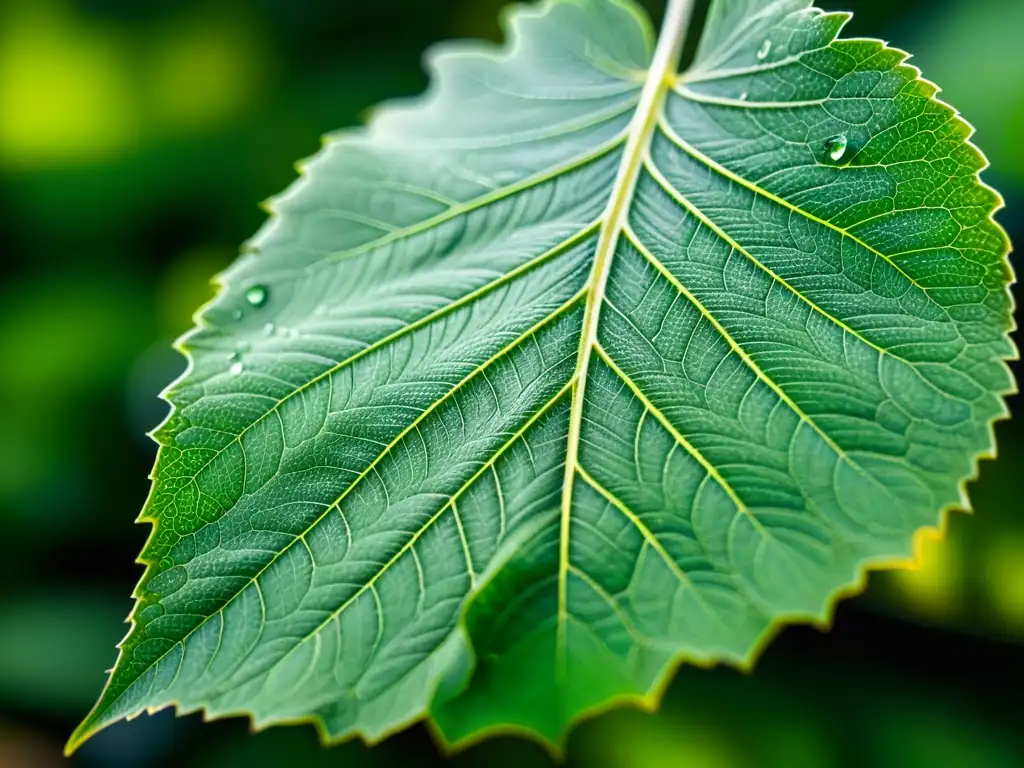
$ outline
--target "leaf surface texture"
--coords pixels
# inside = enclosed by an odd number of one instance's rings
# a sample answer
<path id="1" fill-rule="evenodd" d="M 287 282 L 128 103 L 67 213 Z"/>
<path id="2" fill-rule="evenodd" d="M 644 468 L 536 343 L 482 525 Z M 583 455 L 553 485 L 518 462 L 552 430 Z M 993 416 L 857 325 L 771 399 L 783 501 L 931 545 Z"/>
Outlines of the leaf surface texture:
<path id="1" fill-rule="evenodd" d="M 626 0 L 551 0 L 506 16 L 507 46 L 445 45 L 428 58 L 433 85 L 422 100 L 379 108 L 367 129 L 333 136 L 284 195 L 182 345 L 190 370 L 165 393 L 174 410 L 155 435 L 161 447 L 143 520 L 154 522 L 132 626 L 103 697 L 71 743 L 120 718 L 171 704 L 210 715 L 249 714 L 258 725 L 311 719 L 328 741 L 359 735 L 372 741 L 427 715 L 450 744 L 508 725 L 557 744 L 571 720 L 615 700 L 651 698 L 680 660 L 746 665 L 778 625 L 825 618 L 839 593 L 858 584 L 866 567 L 909 557 L 915 532 L 966 502 L 964 483 L 994 447 L 991 427 L 1013 385 L 1004 360 L 1013 356 L 1006 237 L 992 219 L 999 197 L 977 178 L 985 161 L 969 142 L 970 129 L 896 51 L 877 41 L 839 38 L 848 15 L 823 13 L 803 0 L 717 0 L 692 66 L 677 75 L 678 28 L 656 45 L 648 20 Z"/>

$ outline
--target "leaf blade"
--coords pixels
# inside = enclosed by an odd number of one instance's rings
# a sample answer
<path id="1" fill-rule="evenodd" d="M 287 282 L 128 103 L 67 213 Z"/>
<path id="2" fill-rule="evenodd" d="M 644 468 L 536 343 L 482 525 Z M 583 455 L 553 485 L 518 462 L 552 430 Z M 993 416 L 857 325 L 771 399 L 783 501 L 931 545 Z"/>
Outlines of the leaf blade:
<path id="1" fill-rule="evenodd" d="M 965 500 L 964 482 L 994 449 L 991 427 L 1012 387 L 1008 244 L 992 217 L 1000 199 L 978 179 L 983 163 L 964 124 L 893 50 L 876 41 L 839 39 L 845 15 L 819 13 L 804 0 L 719 0 L 691 70 L 673 78 L 686 3 L 672 3 L 675 15 L 654 53 L 647 22 L 632 4 L 618 0 L 554 0 L 507 17 L 512 44 L 504 55 L 463 48 L 434 55 L 432 91 L 420 104 L 382 109 L 366 133 L 338 136 L 306 169 L 308 176 L 273 204 L 274 213 L 183 343 L 190 371 L 168 391 L 174 413 L 155 434 L 162 447 L 143 519 L 154 522 L 131 631 L 104 695 L 68 746 L 118 718 L 169 704 L 214 716 L 248 713 L 256 725 L 311 720 L 329 742 L 354 734 L 373 741 L 431 712 L 444 740 L 458 744 L 509 723 L 556 745 L 573 719 L 624 698 L 650 705 L 680 659 L 746 665 L 783 621 L 824 619 L 838 595 L 861 581 L 865 568 L 909 556 L 914 533 Z"/>

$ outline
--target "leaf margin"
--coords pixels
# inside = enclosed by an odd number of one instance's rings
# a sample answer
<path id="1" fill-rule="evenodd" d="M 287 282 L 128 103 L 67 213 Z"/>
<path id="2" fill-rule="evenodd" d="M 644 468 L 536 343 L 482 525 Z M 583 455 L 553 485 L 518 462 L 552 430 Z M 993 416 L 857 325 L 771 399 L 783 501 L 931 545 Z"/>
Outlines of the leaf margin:
<path id="1" fill-rule="evenodd" d="M 319 714 L 259 723 L 252 712 L 243 709 L 210 714 L 202 703 L 186 709 L 176 699 L 101 723 L 99 717 L 114 671 L 122 660 L 121 647 L 136 628 L 136 615 L 142 604 L 141 591 L 154 564 L 140 555 L 135 562 L 146 567 L 131 596 L 135 603 L 126 621 L 131 628 L 117 645 L 119 656 L 96 704 L 68 739 L 63 753 L 69 757 L 90 737 L 118 721 L 173 708 L 177 716 L 200 712 L 203 722 L 242 716 L 248 717 L 253 734 L 272 726 L 307 724 L 313 725 L 323 746 L 337 745 L 356 736 L 371 746 L 419 722 L 423 721 L 444 755 L 455 754 L 493 736 L 520 735 L 541 744 L 556 760 L 563 760 L 568 738 L 575 725 L 619 707 L 630 706 L 649 712 L 655 711 L 680 666 L 690 664 L 703 668 L 729 666 L 749 674 L 763 651 L 788 624 L 806 624 L 826 632 L 832 626 L 839 601 L 864 592 L 871 571 L 919 568 L 923 545 L 930 539 L 945 539 L 951 512 L 974 513 L 967 488 L 980 477 L 980 461 L 997 459 L 996 424 L 1011 417 L 1005 398 L 1019 394 L 1019 386 L 1007 363 L 1020 360 L 1020 349 L 1012 336 L 1018 328 L 1013 287 L 1018 281 L 1010 258 L 1013 247 L 1005 229 L 994 217 L 1005 208 L 1005 198 L 981 177 L 990 166 L 987 156 L 971 141 L 977 129 L 953 106 L 939 98 L 941 87 L 924 77 L 919 67 L 907 62 L 913 55 L 876 37 L 839 37 L 854 14 L 847 12 L 831 12 L 842 20 L 831 43 L 840 40 L 875 44 L 902 57 L 893 70 L 904 68 L 912 74 L 911 81 L 924 84 L 934 91 L 927 99 L 941 107 L 955 124 L 966 129 L 962 142 L 980 161 L 973 175 L 976 186 L 992 194 L 993 202 L 986 218 L 1002 238 L 999 260 L 1009 276 L 1004 286 L 1010 323 L 1003 335 L 1011 351 L 998 359 L 1011 385 L 1004 391 L 991 392 L 998 397 L 1002 409 L 986 423 L 987 447 L 970 458 L 972 472 L 958 482 L 959 501 L 938 509 L 938 522 L 915 529 L 909 556 L 871 558 L 860 562 L 853 580 L 830 591 L 820 610 L 775 615 L 741 660 L 702 658 L 681 652 L 674 655 L 646 694 L 620 694 L 570 717 L 556 743 L 526 727 L 500 724 L 480 729 L 468 737 L 449 741 L 432 716 L 430 708 L 373 736 L 359 727 L 339 737 L 330 737 Z M 423 106 L 433 98 L 432 84 L 437 81 L 433 61 L 446 52 L 469 52 L 498 62 L 512 54 L 519 42 L 513 19 L 519 10 L 543 15 L 558 2 L 586 4 L 586 0 L 541 0 L 533 4 L 518 2 L 502 7 L 499 21 L 504 41 L 501 45 L 478 40 L 450 41 L 429 47 L 422 60 L 431 82 L 420 96 L 388 100 L 369 109 L 363 127 L 325 133 L 320 151 L 294 164 L 299 175 L 285 191 L 259 204 L 270 215 L 261 228 L 242 245 L 239 256 L 259 254 L 258 238 L 285 216 L 274 207 L 295 185 L 309 180 L 309 165 L 328 147 L 353 135 L 366 136 L 379 112 L 393 107 Z M 208 327 L 205 315 L 229 290 L 230 266 L 210 279 L 217 292 L 192 314 L 193 327 L 173 342 L 172 347 L 186 359 L 186 369 L 158 395 L 171 407 L 162 422 L 146 434 L 159 446 L 149 480 L 154 480 L 165 445 L 158 436 L 174 417 L 177 409 L 170 398 L 195 370 L 195 359 L 189 341 Z M 476 662 L 465 622 L 466 612 L 487 582 L 482 580 L 467 596 L 452 634 L 464 640 L 470 663 L 464 673 L 467 681 Z M 634 0 L 605 0 L 634 15 L 650 40 L 660 42 L 666 31 L 654 36 L 650 18 Z M 156 537 L 160 520 L 147 514 L 153 499 L 154 484 L 135 522 L 152 524 L 143 552 Z M 685 71 L 668 74 L 673 86 L 685 83 Z M 433 703 L 444 681 L 438 679 L 429 699 Z M 506 195 L 515 183 L 496 191 Z M 812 3 L 801 11 L 818 10 Z M 670 7 L 681 0 L 669 0 Z"/>

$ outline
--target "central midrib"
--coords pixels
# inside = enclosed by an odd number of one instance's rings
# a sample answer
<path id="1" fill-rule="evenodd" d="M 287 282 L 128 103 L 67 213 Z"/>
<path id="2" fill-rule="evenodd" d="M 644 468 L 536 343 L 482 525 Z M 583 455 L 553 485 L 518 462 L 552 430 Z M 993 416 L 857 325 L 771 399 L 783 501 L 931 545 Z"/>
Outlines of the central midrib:
<path id="1" fill-rule="evenodd" d="M 629 135 L 601 225 L 592 268 L 587 285 L 587 300 L 581 332 L 570 415 L 561 505 L 558 580 L 558 604 L 556 630 L 556 670 L 561 677 L 565 667 L 567 607 L 567 583 L 573 491 L 578 466 L 579 446 L 589 365 L 596 342 L 601 310 L 615 250 L 630 208 L 636 185 L 651 143 L 667 93 L 674 86 L 679 60 L 694 0 L 670 0 L 648 74 L 629 131 Z"/>

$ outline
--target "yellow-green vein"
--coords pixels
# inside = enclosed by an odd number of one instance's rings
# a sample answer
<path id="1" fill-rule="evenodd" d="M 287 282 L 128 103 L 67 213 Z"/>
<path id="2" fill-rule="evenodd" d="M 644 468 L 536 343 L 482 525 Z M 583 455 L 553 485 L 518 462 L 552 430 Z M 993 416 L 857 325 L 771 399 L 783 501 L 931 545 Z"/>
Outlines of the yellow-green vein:
<path id="1" fill-rule="evenodd" d="M 888 355 L 910 365 L 908 361 L 873 342 L 858 331 L 830 313 L 796 289 L 787 281 L 777 274 L 729 235 L 725 230 L 705 214 L 674 186 L 649 159 L 645 164 L 646 169 L 653 179 L 673 200 L 696 218 L 724 242 L 800 300 L 809 306 L 812 311 L 816 312 L 854 338 L 868 346 L 880 355 Z M 633 234 L 627 233 L 634 243 L 639 239 Z"/>
<path id="2" fill-rule="evenodd" d="M 647 544 L 653 549 L 682 584 L 691 590 L 695 598 L 711 616 L 717 616 L 711 607 L 686 573 L 664 547 L 658 538 L 642 520 L 625 504 L 599 482 L 582 466 L 577 466 L 576 472 L 582 480 L 604 499 L 607 503 L 624 515 L 642 536 Z"/>
<path id="3" fill-rule="evenodd" d="M 461 546 L 465 560 L 471 588 L 476 588 L 477 576 L 474 566 L 470 547 L 456 502 L 455 498 L 451 498 L 450 504 L 459 535 Z"/>
<path id="4" fill-rule="evenodd" d="M 667 139 L 696 160 L 717 173 L 754 194 L 769 200 L 803 217 L 837 233 L 871 253 L 889 265 L 912 285 L 927 294 L 926 290 L 917 281 L 889 256 L 873 247 L 847 230 L 825 219 L 819 217 L 795 205 L 737 174 L 700 151 L 684 140 L 665 119 L 660 119 L 659 127 Z"/>
<path id="5" fill-rule="evenodd" d="M 832 100 L 828 98 L 809 100 L 779 101 L 753 101 L 743 97 L 736 98 L 716 96 L 695 91 L 679 83 L 673 90 L 678 95 L 685 100 L 703 104 L 746 109 L 783 109 L 822 106 Z"/>
<path id="6" fill-rule="evenodd" d="M 215 612 L 204 618 L 178 641 L 150 663 L 147 669 L 159 663 L 172 650 L 180 645 L 184 654 L 187 640 L 215 615 L 220 615 L 251 584 L 259 591 L 259 578 L 293 546 L 296 540 L 303 538 L 346 498 L 348 494 L 364 480 L 390 452 L 397 445 L 442 405 L 453 397 L 480 372 L 509 353 L 514 348 L 577 305 L 586 293 L 584 288 L 553 312 L 547 315 L 468 374 L 443 396 L 422 412 L 386 446 L 382 451 L 345 489 L 338 497 L 299 534 L 269 559 L 247 583 L 232 594 Z M 576 379 L 575 374 L 558 394 L 525 423 L 523 427 L 471 478 L 470 483 L 502 454 L 509 445 L 542 415 L 567 391 L 571 389 Z M 80 738 L 89 732 L 88 726 L 93 720 L 103 702 L 102 696 L 93 711 L 80 726 L 75 736 Z M 448 507 L 447 502 L 410 541 L 407 545 L 415 542 L 419 537 Z M 390 564 L 394 558 L 370 581 L 371 585 Z M 130 684 L 116 697 L 115 701 L 131 688 Z M 399 554 L 407 551 L 404 546 Z M 358 594 L 365 592 L 365 585 Z M 317 630 L 327 624 L 326 620 Z"/>
<path id="7" fill-rule="evenodd" d="M 577 566 L 570 564 L 569 571 L 580 579 L 608 605 L 636 644 L 642 647 L 657 648 L 657 644 L 652 639 L 645 636 L 638 629 L 635 624 L 615 598 L 588 574 Z"/>
<path id="8" fill-rule="evenodd" d="M 603 346 L 598 342 L 595 348 L 599 358 L 622 382 L 645 410 L 645 413 L 650 413 L 678 444 L 700 464 L 705 471 L 723 490 L 741 513 L 748 517 L 756 530 L 766 537 L 771 538 L 771 534 L 761 523 L 737 493 L 716 468 L 678 429 L 658 407 L 654 405 L 630 377 L 614 361 Z"/>
<path id="9" fill-rule="evenodd" d="M 678 291 L 691 303 L 722 337 L 733 351 L 756 376 L 761 381 L 785 403 L 799 419 L 813 430 L 838 457 L 852 469 L 873 484 L 879 484 L 856 462 L 772 379 L 767 375 L 717 319 L 642 243 L 637 238 L 630 242 L 642 256 Z M 893 499 L 894 503 L 900 503 L 886 486 L 881 485 L 883 491 Z"/>
<path id="10" fill-rule="evenodd" d="M 504 285 L 539 267 L 584 241 L 598 230 L 601 220 L 597 220 L 538 256 L 494 280 L 437 309 L 375 341 L 327 369 L 279 399 L 274 405 L 245 427 L 230 441 L 220 448 L 190 475 L 193 480 L 209 467 L 220 455 L 266 418 L 274 413 L 289 400 L 363 358 L 436 321 L 478 300 Z M 152 518 L 142 517 L 146 521 Z"/>
<path id="11" fill-rule="evenodd" d="M 309 632 L 302 642 L 315 636 L 340 615 L 368 590 L 373 588 L 376 583 L 443 515 L 447 510 L 453 507 L 458 498 L 476 482 L 511 446 L 524 437 L 531 427 L 547 414 L 554 405 L 571 390 L 575 382 L 574 376 L 546 403 L 534 414 L 504 443 L 494 453 L 476 472 L 458 488 L 444 504 L 413 533 L 409 540 L 350 597 L 315 628 Z M 301 642 L 288 652 L 293 652 Z"/>
<path id="12" fill-rule="evenodd" d="M 327 258 L 334 260 L 346 260 L 356 258 L 361 255 L 436 227 L 446 222 L 480 209 L 588 165 L 620 147 L 627 138 L 624 131 L 590 151 L 576 157 L 571 158 L 565 162 L 517 182 L 494 190 L 464 203 L 459 204 L 436 215 L 390 233 L 358 246 L 329 254 Z M 256 242 L 252 245 L 258 249 L 260 243 Z"/>

